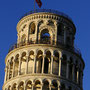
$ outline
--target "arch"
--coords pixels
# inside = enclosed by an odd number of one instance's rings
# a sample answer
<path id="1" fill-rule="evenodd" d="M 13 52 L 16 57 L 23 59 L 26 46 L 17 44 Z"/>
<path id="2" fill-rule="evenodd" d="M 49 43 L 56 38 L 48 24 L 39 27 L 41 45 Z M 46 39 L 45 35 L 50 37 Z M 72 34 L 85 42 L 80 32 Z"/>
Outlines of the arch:
<path id="1" fill-rule="evenodd" d="M 35 29 L 36 27 L 35 22 L 31 22 L 29 26 L 29 34 L 35 34 Z"/>
<path id="2" fill-rule="evenodd" d="M 38 80 L 36 80 L 34 86 L 34 90 L 41 90 L 41 88 L 42 86 L 40 81 Z"/>
<path id="3" fill-rule="evenodd" d="M 21 75 L 24 74 L 25 74 L 26 64 L 27 66 L 26 59 L 27 61 L 26 53 L 27 52 L 23 52 L 21 58 Z"/>
<path id="4" fill-rule="evenodd" d="M 49 85 L 50 85 L 48 81 L 49 80 L 44 80 L 43 83 L 43 90 L 49 90 Z"/>
<path id="5" fill-rule="evenodd" d="M 15 66 L 14 73 L 14 77 L 18 75 L 19 62 L 19 55 L 18 53 L 15 57 Z"/>
<path id="6" fill-rule="evenodd" d="M 22 80 L 19 84 L 18 89 L 20 90 L 24 90 L 24 82 Z"/>
<path id="7" fill-rule="evenodd" d="M 8 89 L 9 90 L 11 90 L 11 86 L 9 84 Z"/>
<path id="8" fill-rule="evenodd" d="M 32 49 L 29 53 L 28 64 L 28 73 L 32 73 L 33 72 L 34 64 L 34 51 Z"/>
<path id="9" fill-rule="evenodd" d="M 29 80 L 26 85 L 26 90 L 32 90 L 32 82 L 33 81 Z"/>
<path id="10" fill-rule="evenodd" d="M 53 74 L 54 74 L 58 75 L 59 69 L 59 55 L 58 51 L 54 51 L 54 55 L 53 62 Z"/>
<path id="11" fill-rule="evenodd" d="M 15 82 L 12 87 L 12 90 L 17 90 L 17 84 Z"/>
<path id="12" fill-rule="evenodd" d="M 64 29 L 63 31 L 64 27 L 64 24 L 63 23 L 59 23 L 58 26 L 58 32 L 57 30 L 58 35 L 63 36 L 64 34 Z"/>
<path id="13" fill-rule="evenodd" d="M 14 57 L 11 57 L 10 64 L 9 62 L 10 66 L 9 77 L 9 79 L 11 79 L 13 74 L 13 65 Z"/>
<path id="14" fill-rule="evenodd" d="M 67 63 L 67 58 L 66 54 L 64 54 L 62 55 L 61 64 L 61 76 L 66 77 L 66 73 Z"/>
<path id="15" fill-rule="evenodd" d="M 47 30 L 46 28 L 42 30 L 40 36 L 40 43 L 41 43 L 48 44 L 46 43 L 50 44 L 51 38 L 48 28 Z"/>
<path id="16" fill-rule="evenodd" d="M 46 53 L 46 55 L 44 61 L 44 73 L 50 73 L 51 67 L 51 52 L 48 50 Z"/>
<path id="17" fill-rule="evenodd" d="M 58 90 L 58 84 L 56 80 L 54 80 L 53 79 L 52 84 L 51 90 Z"/>
<path id="18" fill-rule="evenodd" d="M 35 68 L 36 72 L 37 73 L 41 73 L 42 72 L 42 68 L 43 58 L 43 53 L 40 49 L 37 53 L 36 60 L 36 70 Z"/>

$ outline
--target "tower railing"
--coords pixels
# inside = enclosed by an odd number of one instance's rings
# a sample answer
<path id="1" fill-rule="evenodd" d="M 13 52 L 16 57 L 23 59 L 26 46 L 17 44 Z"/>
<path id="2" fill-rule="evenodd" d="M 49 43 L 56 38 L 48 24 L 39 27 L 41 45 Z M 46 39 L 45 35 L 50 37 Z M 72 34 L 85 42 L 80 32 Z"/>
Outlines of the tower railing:
<path id="1" fill-rule="evenodd" d="M 36 11 L 32 10 L 25 14 L 19 19 L 21 19 L 26 16 L 31 14 L 38 13 L 53 13 L 67 18 L 72 21 L 72 20 L 69 16 L 62 12 L 56 11 L 58 10 L 46 9 L 38 9 L 34 10 Z"/>
<path id="2" fill-rule="evenodd" d="M 9 48 L 9 52 L 17 48 L 28 45 L 37 44 L 45 44 L 55 46 L 59 46 L 60 48 L 64 48 L 65 49 L 73 52 L 77 54 L 81 57 L 81 53 L 79 49 L 74 46 L 66 45 L 62 43 L 53 41 L 52 39 L 52 41 L 46 40 L 38 40 L 37 42 L 35 41 L 28 41 L 24 42 L 16 43 L 10 46 L 12 47 Z"/>

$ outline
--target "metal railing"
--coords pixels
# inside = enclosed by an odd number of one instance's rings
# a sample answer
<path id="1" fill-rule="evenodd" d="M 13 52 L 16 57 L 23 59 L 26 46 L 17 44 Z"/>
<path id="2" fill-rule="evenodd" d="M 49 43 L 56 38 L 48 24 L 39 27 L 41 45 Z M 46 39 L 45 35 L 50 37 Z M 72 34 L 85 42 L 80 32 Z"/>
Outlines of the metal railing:
<path id="1" fill-rule="evenodd" d="M 21 19 L 26 16 L 31 14 L 38 13 L 43 13 L 41 12 L 49 13 L 53 13 L 67 18 L 72 21 L 72 20 L 69 16 L 62 12 L 56 11 L 58 10 L 46 9 L 36 9 L 35 11 L 33 10 L 23 15 L 20 19 Z"/>
<path id="2" fill-rule="evenodd" d="M 34 41 L 29 41 L 17 43 L 13 44 L 9 49 L 9 52 L 17 48 L 28 45 L 37 44 L 45 44 L 49 45 L 56 46 L 60 47 L 62 49 L 63 48 L 67 50 L 71 51 L 79 55 L 80 57 L 81 55 L 81 53 L 79 49 L 77 47 L 76 49 L 74 45 L 74 48 L 73 46 L 62 44 L 64 43 L 57 42 L 50 40 L 44 39 L 46 40 L 42 39 L 40 40 L 36 41 L 38 42 Z"/>

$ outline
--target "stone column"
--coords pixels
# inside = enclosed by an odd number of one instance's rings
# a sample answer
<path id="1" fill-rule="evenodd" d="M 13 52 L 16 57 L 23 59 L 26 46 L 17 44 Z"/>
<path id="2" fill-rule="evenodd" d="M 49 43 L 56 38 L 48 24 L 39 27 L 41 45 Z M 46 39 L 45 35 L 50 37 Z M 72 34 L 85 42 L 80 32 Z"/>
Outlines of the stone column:
<path id="1" fill-rule="evenodd" d="M 21 73 L 21 56 L 19 56 L 19 63 L 18 74 L 19 76 Z"/>
<path id="2" fill-rule="evenodd" d="M 67 65 L 66 76 L 67 80 L 69 77 L 69 61 L 67 61 Z"/>
<path id="3" fill-rule="evenodd" d="M 50 74 L 54 73 L 53 72 L 53 60 L 54 56 L 52 54 L 51 59 L 51 70 Z"/>
<path id="4" fill-rule="evenodd" d="M 35 73 L 36 69 L 35 71 L 36 67 L 36 53 L 34 56 L 34 62 L 33 69 L 33 73 Z"/>
<path id="5" fill-rule="evenodd" d="M 79 76 L 80 72 L 79 74 L 79 69 L 78 67 L 77 74 L 77 82 L 79 85 Z"/>
<path id="6" fill-rule="evenodd" d="M 16 85 L 16 90 L 20 90 L 18 88 L 18 85 Z"/>
<path id="7" fill-rule="evenodd" d="M 34 90 L 34 84 L 32 82 L 32 90 Z"/>
<path id="8" fill-rule="evenodd" d="M 49 90 L 51 90 L 51 85 L 49 85 Z"/>
<path id="9" fill-rule="evenodd" d="M 35 31 L 35 36 L 36 40 L 35 43 L 37 43 L 38 39 L 38 21 L 34 24 L 36 24 Z"/>
<path id="10" fill-rule="evenodd" d="M 61 74 L 61 57 L 59 57 L 59 77 Z"/>
<path id="11" fill-rule="evenodd" d="M 43 90 L 43 84 L 41 84 L 41 90 Z"/>
<path id="12" fill-rule="evenodd" d="M 45 53 L 43 56 L 42 68 L 42 73 L 44 73 L 44 65 Z"/>

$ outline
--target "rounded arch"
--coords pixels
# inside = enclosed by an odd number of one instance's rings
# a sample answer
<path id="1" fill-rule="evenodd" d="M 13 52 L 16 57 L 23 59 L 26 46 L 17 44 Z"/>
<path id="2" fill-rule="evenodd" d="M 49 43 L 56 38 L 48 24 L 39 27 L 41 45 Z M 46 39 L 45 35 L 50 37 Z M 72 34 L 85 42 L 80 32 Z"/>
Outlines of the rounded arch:
<path id="1" fill-rule="evenodd" d="M 45 90 L 49 90 L 49 86 L 50 84 L 48 80 L 44 80 L 43 82 L 43 85 L 42 89 Z"/>
<path id="2" fill-rule="evenodd" d="M 7 90 L 11 90 L 11 85 L 9 85 Z"/>
<path id="3" fill-rule="evenodd" d="M 12 90 L 17 90 L 17 84 L 15 82 L 12 87 Z"/>
<path id="4" fill-rule="evenodd" d="M 21 81 L 18 86 L 18 89 L 20 90 L 24 90 L 24 83 L 25 82 Z"/>
<path id="5" fill-rule="evenodd" d="M 46 43 L 50 44 L 51 38 L 51 37 L 50 33 L 48 29 L 44 29 L 41 31 L 40 38 L 40 43 L 41 43 L 48 44 Z"/>
<path id="6" fill-rule="evenodd" d="M 43 52 L 44 55 L 44 50 L 39 48 L 37 50 L 36 48 L 36 53 L 40 52 L 39 51 Z"/>
<path id="7" fill-rule="evenodd" d="M 36 72 L 37 73 L 41 73 L 42 71 L 43 58 L 43 52 L 40 50 L 38 50 L 36 57 L 36 70 L 35 68 Z"/>
<path id="8" fill-rule="evenodd" d="M 53 65 L 53 74 L 54 74 L 58 75 L 59 71 L 59 53 L 56 49 L 54 52 Z"/>
<path id="9" fill-rule="evenodd" d="M 42 80 L 42 84 L 43 83 L 46 81 L 50 82 L 48 83 L 51 84 L 51 80 L 46 78 Z"/>
<path id="10" fill-rule="evenodd" d="M 46 53 L 44 60 L 44 73 L 50 73 L 51 67 L 51 51 L 47 50 Z"/>
<path id="11" fill-rule="evenodd" d="M 34 63 L 34 59 L 35 55 L 34 57 L 34 51 L 32 50 L 30 50 L 28 60 L 28 73 L 33 73 Z"/>
<path id="12" fill-rule="evenodd" d="M 53 80 L 52 82 L 52 86 L 51 90 L 58 90 L 58 84 L 57 80 Z"/>
<path id="13" fill-rule="evenodd" d="M 30 80 L 28 80 L 26 84 L 26 90 L 32 90 L 32 81 Z"/>
<path id="14" fill-rule="evenodd" d="M 35 31 L 36 25 L 34 21 L 30 23 L 29 28 L 29 34 L 35 34 Z"/>
<path id="15" fill-rule="evenodd" d="M 64 77 L 66 77 L 66 73 L 67 65 L 67 55 L 65 54 L 63 54 L 61 60 L 61 75 Z"/>
<path id="16" fill-rule="evenodd" d="M 9 74 L 9 78 L 10 80 L 13 76 L 13 67 L 14 57 L 12 56 L 10 61 L 10 65 Z"/>
<path id="17" fill-rule="evenodd" d="M 35 80 L 34 89 L 35 90 L 41 90 L 42 84 L 41 86 L 42 82 L 41 84 L 40 80 Z"/>
<path id="18" fill-rule="evenodd" d="M 14 73 L 14 77 L 18 75 L 19 62 L 19 54 L 16 54 L 15 57 L 15 64 Z"/>
<path id="19" fill-rule="evenodd" d="M 21 75 L 26 73 L 25 72 L 25 71 L 27 63 L 26 62 L 27 58 L 26 54 L 28 54 L 26 52 L 22 52 L 21 57 Z"/>

